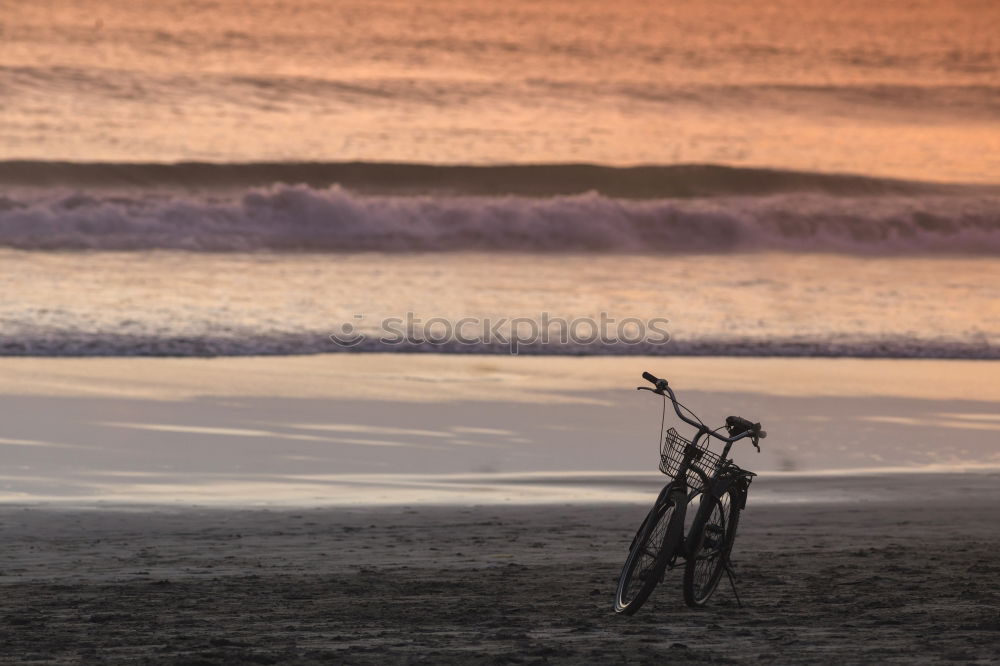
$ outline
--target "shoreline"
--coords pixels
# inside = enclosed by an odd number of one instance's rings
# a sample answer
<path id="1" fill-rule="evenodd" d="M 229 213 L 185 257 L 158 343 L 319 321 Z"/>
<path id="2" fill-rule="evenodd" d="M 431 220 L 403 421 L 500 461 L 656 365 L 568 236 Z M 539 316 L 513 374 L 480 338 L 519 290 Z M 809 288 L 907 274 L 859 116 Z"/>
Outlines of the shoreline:
<path id="1" fill-rule="evenodd" d="M 100 497 L 23 496 L 0 492 L 0 510 L 26 509 L 81 512 L 94 511 L 151 512 L 197 510 L 229 511 L 248 510 L 391 510 L 421 507 L 446 510 L 472 506 L 487 508 L 511 507 L 543 509 L 560 506 L 647 505 L 670 479 L 654 472 L 592 472 L 423 475 L 302 475 L 285 479 L 285 483 L 267 482 L 256 485 L 244 479 L 231 485 L 219 480 L 199 485 L 196 477 L 189 480 L 183 492 L 171 485 L 159 489 L 151 483 L 138 489 L 124 487 Z M 955 469 L 900 468 L 793 472 L 763 472 L 753 479 L 751 498 L 756 506 L 863 505 L 920 502 L 933 487 L 935 501 L 954 500 L 971 494 L 1000 503 L 1000 464 L 975 468 Z"/>
<path id="2" fill-rule="evenodd" d="M 497 395 L 475 391 L 449 392 L 447 382 L 487 384 L 505 399 L 523 398 L 527 382 L 538 396 L 557 392 L 572 395 L 594 390 L 625 390 L 643 383 L 636 368 L 668 366 L 672 383 L 696 390 L 788 396 L 805 394 L 824 397 L 869 396 L 915 398 L 977 399 L 1000 402 L 1000 359 L 702 356 L 449 354 L 374 352 L 334 353 L 325 354 L 193 357 L 187 356 L 112 356 L 94 357 L 0 356 L 0 395 L 78 396 L 115 396 L 129 393 L 158 400 L 178 400 L 210 395 L 275 397 L 342 398 L 360 394 L 372 400 L 439 401 L 451 399 L 478 401 L 497 399 Z M 412 389 L 432 385 L 433 392 L 416 394 Z M 753 385 L 739 379 L 751 375 Z M 351 379 L 350 387 L 335 383 Z"/>

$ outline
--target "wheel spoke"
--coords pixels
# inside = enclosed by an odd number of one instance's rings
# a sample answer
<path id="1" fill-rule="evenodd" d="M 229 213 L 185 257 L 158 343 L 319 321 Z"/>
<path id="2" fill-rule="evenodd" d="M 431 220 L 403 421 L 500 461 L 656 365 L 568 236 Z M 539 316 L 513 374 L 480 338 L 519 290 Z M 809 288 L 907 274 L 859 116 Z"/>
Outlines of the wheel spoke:
<path id="1" fill-rule="evenodd" d="M 641 595 L 649 594 L 648 586 L 654 585 L 659 581 L 656 570 L 663 546 L 667 528 L 673 515 L 673 505 L 658 509 L 660 513 L 656 516 L 654 525 L 647 525 L 627 563 L 620 580 L 617 604 L 619 609 L 627 607 Z"/>

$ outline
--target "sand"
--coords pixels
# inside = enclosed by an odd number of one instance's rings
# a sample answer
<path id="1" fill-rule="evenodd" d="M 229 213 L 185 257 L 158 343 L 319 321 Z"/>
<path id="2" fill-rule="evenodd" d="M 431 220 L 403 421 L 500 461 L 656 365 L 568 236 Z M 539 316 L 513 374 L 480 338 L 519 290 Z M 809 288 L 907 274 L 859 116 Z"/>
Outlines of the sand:
<path id="1" fill-rule="evenodd" d="M 749 359 L 538 358 L 335 355 L 291 358 L 199 359 L 0 359 L 0 453 L 0 663 L 297 664 L 302 663 L 741 663 L 997 662 L 1000 651 L 1000 484 L 997 411 L 1000 383 L 996 362 Z M 684 401 L 714 421 L 734 412 L 762 420 L 770 432 L 762 454 L 740 449 L 736 460 L 758 472 L 734 551 L 743 609 L 724 586 L 705 611 L 683 606 L 679 571 L 674 571 L 635 618 L 612 613 L 614 586 L 629 542 L 664 478 L 656 472 L 657 399 L 633 390 L 645 368 L 670 376 Z"/>
<path id="2" fill-rule="evenodd" d="M 743 608 L 737 608 L 729 588 L 721 587 L 706 610 L 690 610 L 683 605 L 679 571 L 673 570 L 636 617 L 626 618 L 612 613 L 613 588 L 631 536 L 646 508 L 638 504 L 437 507 L 325 508 L 287 510 L 138 507 L 97 510 L 8 505 L 0 511 L 0 536 L 4 545 L 0 583 L 0 657 L 7 663 L 275 664 L 294 663 L 739 663 L 764 661 L 784 663 L 997 663 L 1000 645 L 1000 476 L 967 474 L 856 477 L 853 489 L 881 487 L 882 500 L 753 505 L 744 514 L 734 553 Z M 911 496 L 921 486 L 929 492 L 920 502 Z M 843 487 L 838 478 L 812 483 Z"/>
<path id="3" fill-rule="evenodd" d="M 274 505 L 290 506 L 453 503 L 645 501 L 646 485 L 656 483 L 661 399 L 634 390 L 644 369 L 669 377 L 681 400 L 713 424 L 734 413 L 761 421 L 770 434 L 758 455 L 746 442 L 735 449 L 737 462 L 761 473 L 867 472 L 874 469 L 947 470 L 1000 468 L 1000 361 L 591 357 L 587 358 L 372 354 L 344 354 L 306 357 L 57 359 L 0 358 L 0 502 L 55 502 L 85 505 L 102 502 L 229 506 Z"/>

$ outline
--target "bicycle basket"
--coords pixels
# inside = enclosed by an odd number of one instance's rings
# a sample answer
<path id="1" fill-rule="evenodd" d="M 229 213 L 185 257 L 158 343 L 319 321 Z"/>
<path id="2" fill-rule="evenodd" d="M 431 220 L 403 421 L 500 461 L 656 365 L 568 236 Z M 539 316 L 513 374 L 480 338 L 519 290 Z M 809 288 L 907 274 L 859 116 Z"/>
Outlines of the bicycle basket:
<path id="1" fill-rule="evenodd" d="M 665 474 L 675 478 L 680 469 L 687 449 L 693 447 L 692 463 L 700 468 L 707 476 L 711 477 L 723 462 L 721 457 L 711 451 L 705 446 L 695 446 L 688 440 L 679 435 L 674 428 L 669 428 L 665 434 L 660 453 L 660 470 Z M 687 485 L 693 489 L 701 489 L 702 485 L 701 479 L 693 470 L 689 469 L 687 475 Z"/>

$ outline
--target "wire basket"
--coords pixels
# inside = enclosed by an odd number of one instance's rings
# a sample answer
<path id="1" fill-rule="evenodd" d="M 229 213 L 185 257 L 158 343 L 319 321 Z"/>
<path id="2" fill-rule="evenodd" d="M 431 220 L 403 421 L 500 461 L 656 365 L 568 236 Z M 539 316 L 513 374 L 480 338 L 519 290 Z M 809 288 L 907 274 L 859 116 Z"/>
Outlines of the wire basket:
<path id="1" fill-rule="evenodd" d="M 722 457 L 707 449 L 707 446 L 695 446 L 688 440 L 679 435 L 674 428 L 670 428 L 666 431 L 660 452 L 660 469 L 664 474 L 676 478 L 683 461 L 686 452 L 689 447 L 693 448 L 692 463 L 700 468 L 710 478 L 723 463 Z M 701 489 L 702 485 L 701 478 L 690 467 L 687 473 L 687 485 L 693 489 Z"/>

